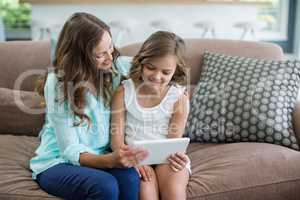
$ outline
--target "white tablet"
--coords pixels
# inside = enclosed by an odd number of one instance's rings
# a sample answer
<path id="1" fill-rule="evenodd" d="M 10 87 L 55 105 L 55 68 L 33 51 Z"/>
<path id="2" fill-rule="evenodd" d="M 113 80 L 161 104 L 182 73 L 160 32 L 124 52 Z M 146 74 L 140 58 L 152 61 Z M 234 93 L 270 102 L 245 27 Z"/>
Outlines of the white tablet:
<path id="1" fill-rule="evenodd" d="M 130 144 L 131 147 L 137 147 L 145 149 L 148 151 L 148 156 L 138 165 L 148 165 L 157 164 L 168 163 L 167 158 L 172 154 L 179 152 L 185 153 L 185 152 L 190 141 L 190 139 L 188 138 L 167 138 L 169 139 L 149 140 L 139 141 L 135 141 Z"/>

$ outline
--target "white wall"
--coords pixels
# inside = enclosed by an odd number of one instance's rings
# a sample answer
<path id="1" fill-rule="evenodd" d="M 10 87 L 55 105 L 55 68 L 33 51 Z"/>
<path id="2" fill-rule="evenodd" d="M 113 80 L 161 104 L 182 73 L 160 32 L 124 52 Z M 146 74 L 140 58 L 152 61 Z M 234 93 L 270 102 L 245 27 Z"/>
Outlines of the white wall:
<path id="1" fill-rule="evenodd" d="M 126 33 L 122 39 L 117 41 L 118 45 L 122 45 L 134 42 L 142 41 L 157 29 L 155 29 L 150 25 L 153 20 L 158 20 L 158 19 L 167 21 L 170 29 L 185 38 L 196 38 L 201 36 L 203 30 L 194 27 L 194 23 L 204 20 L 205 21 L 211 21 L 215 24 L 216 30 L 216 34 L 218 38 L 235 39 L 239 39 L 242 32 L 241 30 L 233 27 L 233 24 L 240 21 L 256 21 L 257 11 L 258 11 L 257 6 L 250 4 L 216 4 L 180 5 L 164 5 L 146 4 L 142 5 L 128 4 L 120 5 L 112 4 L 102 5 L 98 4 L 94 5 L 89 5 L 85 4 L 79 5 L 74 4 L 68 5 L 49 5 L 42 4 L 38 5 L 33 5 L 32 13 L 33 25 L 33 38 L 38 39 L 39 35 L 38 28 L 42 26 L 51 27 L 54 31 L 58 32 L 59 28 L 72 13 L 82 11 L 92 13 L 99 17 L 108 24 L 113 21 L 119 21 L 129 27 L 129 32 Z M 115 40 L 117 40 L 120 35 L 119 29 L 114 28 L 112 29 Z M 211 35 L 206 36 L 211 38 Z"/>

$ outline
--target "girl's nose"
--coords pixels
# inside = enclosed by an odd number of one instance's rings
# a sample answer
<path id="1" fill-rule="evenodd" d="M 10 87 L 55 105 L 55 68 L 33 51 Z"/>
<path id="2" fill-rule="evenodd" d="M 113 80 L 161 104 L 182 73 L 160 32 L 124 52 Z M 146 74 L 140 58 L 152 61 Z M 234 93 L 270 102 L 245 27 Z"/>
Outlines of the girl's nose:
<path id="1" fill-rule="evenodd" d="M 158 80 L 162 79 L 161 78 L 161 73 L 159 72 L 155 72 L 153 75 L 153 79 Z"/>

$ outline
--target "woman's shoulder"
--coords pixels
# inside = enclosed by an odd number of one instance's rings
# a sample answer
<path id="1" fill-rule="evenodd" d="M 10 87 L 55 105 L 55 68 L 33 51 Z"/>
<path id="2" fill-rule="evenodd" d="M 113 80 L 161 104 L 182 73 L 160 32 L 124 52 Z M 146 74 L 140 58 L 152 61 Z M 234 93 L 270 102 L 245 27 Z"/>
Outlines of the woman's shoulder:
<path id="1" fill-rule="evenodd" d="M 126 56 L 119 56 L 116 60 L 116 67 L 117 71 L 123 75 L 128 75 L 132 64 L 132 57 Z"/>
<path id="2" fill-rule="evenodd" d="M 55 87 L 56 87 L 58 80 L 56 74 L 52 71 L 48 73 L 47 76 L 44 88 L 45 92 L 50 91 L 48 92 L 52 92 L 51 93 L 55 91 Z"/>

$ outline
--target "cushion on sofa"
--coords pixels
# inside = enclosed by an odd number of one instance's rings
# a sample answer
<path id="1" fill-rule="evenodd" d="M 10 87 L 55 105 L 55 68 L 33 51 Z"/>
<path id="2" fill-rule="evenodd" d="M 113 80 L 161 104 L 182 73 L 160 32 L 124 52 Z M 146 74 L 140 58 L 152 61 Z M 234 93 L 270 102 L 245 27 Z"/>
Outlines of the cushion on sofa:
<path id="1" fill-rule="evenodd" d="M 4 134 L 25 135 L 37 136 L 39 132 L 42 127 L 44 120 L 44 109 L 42 108 L 40 96 L 35 92 L 22 91 L 9 89 L 5 88 L 0 88 L 0 111 L 1 109 L 0 118 L 0 134 Z"/>
<path id="2" fill-rule="evenodd" d="M 207 142 L 241 142 L 250 141 L 274 143 L 299 150 L 299 146 L 293 129 L 292 120 L 292 114 L 295 108 L 295 104 L 298 93 L 300 81 L 300 61 L 278 61 L 264 60 L 234 56 L 230 56 L 223 54 L 206 52 L 204 55 L 204 71 L 196 88 L 191 100 L 191 110 L 188 121 L 186 131 L 192 141 Z"/>

